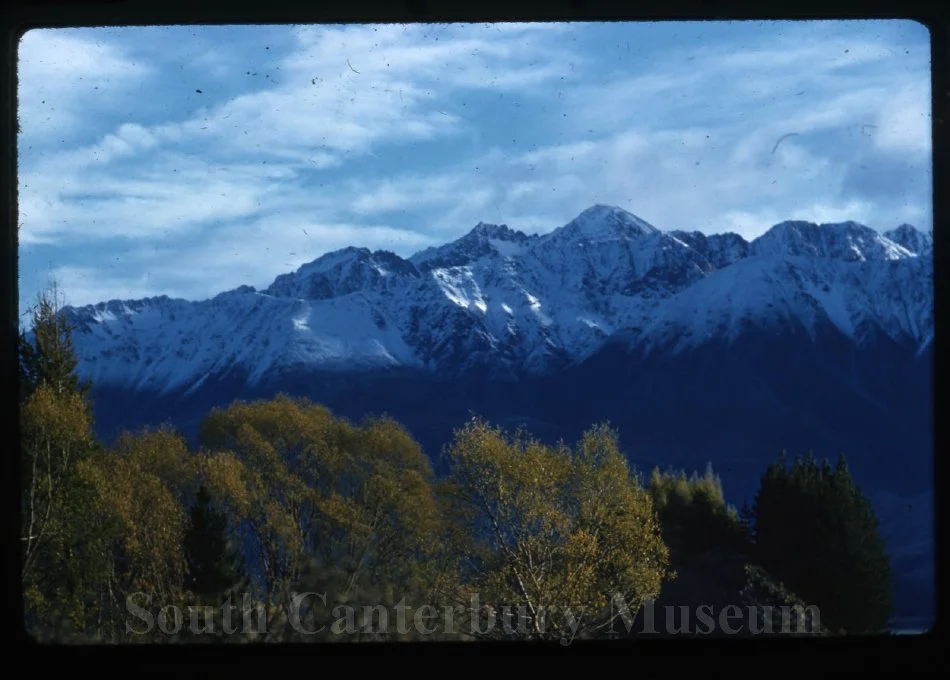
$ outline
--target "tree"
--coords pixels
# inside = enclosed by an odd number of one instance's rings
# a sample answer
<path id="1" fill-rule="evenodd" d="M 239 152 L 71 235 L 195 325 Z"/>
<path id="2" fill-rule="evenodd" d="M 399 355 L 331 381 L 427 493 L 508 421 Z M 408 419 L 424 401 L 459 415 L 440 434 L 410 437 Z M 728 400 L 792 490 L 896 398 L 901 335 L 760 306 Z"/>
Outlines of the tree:
<path id="1" fill-rule="evenodd" d="M 810 635 L 819 634 L 825 635 L 829 632 L 822 624 L 820 610 L 814 605 L 808 605 L 788 590 L 781 582 L 777 582 L 759 566 L 744 565 L 745 581 L 740 593 L 743 602 L 756 612 L 758 621 L 751 623 L 757 629 L 750 632 L 754 634 L 783 634 L 794 633 Z"/>
<path id="2" fill-rule="evenodd" d="M 183 541 L 187 570 L 185 585 L 190 622 L 182 629 L 181 640 L 201 643 L 243 640 L 244 636 L 229 634 L 224 617 L 224 608 L 243 602 L 243 593 L 250 581 L 241 552 L 229 533 L 227 517 L 215 505 L 214 500 L 203 485 L 198 488 L 190 510 Z"/>
<path id="3" fill-rule="evenodd" d="M 188 568 L 186 587 L 200 602 L 217 605 L 227 593 L 244 581 L 244 566 L 242 557 L 234 547 L 228 534 L 227 517 L 213 506 L 211 497 L 206 488 L 202 485 L 197 492 L 194 504 L 190 510 L 188 523 L 184 537 L 184 547 Z"/>
<path id="4" fill-rule="evenodd" d="M 25 599 L 25 611 L 32 630 L 38 635 L 65 636 L 82 633 L 93 615 L 90 603 L 91 593 L 106 566 L 102 541 L 95 530 L 103 528 L 96 521 L 94 490 L 84 475 L 85 466 L 95 450 L 88 407 L 78 394 L 57 395 L 47 384 L 41 384 L 20 406 L 21 455 L 21 576 Z"/>
<path id="5" fill-rule="evenodd" d="M 708 464 L 702 475 L 671 470 L 664 472 L 654 467 L 648 487 L 658 514 L 665 542 L 669 547 L 671 565 L 676 577 L 664 585 L 662 594 L 654 604 L 656 629 L 674 632 L 682 629 L 684 617 L 676 612 L 697 611 L 699 607 L 711 607 L 718 612 L 729 606 L 738 606 L 742 600 L 739 593 L 745 581 L 744 568 L 748 559 L 748 534 L 735 509 L 727 504 L 719 477 Z M 725 634 L 717 625 L 712 632 Z"/>
<path id="6" fill-rule="evenodd" d="M 31 314 L 31 327 L 29 331 L 21 331 L 18 345 L 21 397 L 28 397 L 40 384 L 45 384 L 57 395 L 74 393 L 86 397 L 91 384 L 80 379 L 76 372 L 78 360 L 73 347 L 72 336 L 74 328 L 60 302 L 58 287 L 54 284 L 50 289 L 40 293 Z"/>
<path id="7" fill-rule="evenodd" d="M 291 588 L 298 582 L 306 554 L 318 536 L 317 515 L 320 501 L 329 496 L 333 478 L 344 468 L 341 428 L 329 412 L 321 407 L 282 397 L 273 400 L 248 403 L 237 402 L 226 408 L 213 410 L 202 423 L 200 439 L 208 454 L 203 461 L 203 479 L 213 498 L 225 508 L 232 520 L 231 529 L 236 540 L 248 535 L 246 560 L 256 577 L 253 582 L 260 588 L 262 600 L 276 610 L 289 600 Z"/>
<path id="8" fill-rule="evenodd" d="M 789 466 L 784 461 L 770 465 L 763 476 L 753 505 L 755 552 L 764 567 L 805 601 L 819 607 L 823 624 L 832 630 L 853 633 L 876 633 L 886 629 L 891 609 L 892 571 L 875 514 L 870 503 L 853 481 L 843 455 L 833 468 L 828 461 L 819 462 L 810 454 L 804 459 L 798 458 Z"/>
<path id="9" fill-rule="evenodd" d="M 417 443 L 394 420 L 372 419 L 357 427 L 306 400 L 279 396 L 271 401 L 237 402 L 227 408 L 214 410 L 202 424 L 201 439 L 208 452 L 203 462 L 203 477 L 210 493 L 228 512 L 234 537 L 248 537 L 246 558 L 260 588 L 262 601 L 279 617 L 298 590 L 325 592 L 341 601 L 352 600 L 368 590 L 388 585 L 401 589 L 425 582 L 426 555 L 432 545 L 439 521 L 429 465 Z M 269 627 L 281 636 L 281 621 L 268 615 Z"/>
<path id="10" fill-rule="evenodd" d="M 638 610 L 645 601 L 657 597 L 668 567 L 668 554 L 650 498 L 630 469 L 619 449 L 616 433 L 605 425 L 592 428 L 573 449 L 564 444 L 549 448 L 521 431 L 512 436 L 477 419 L 457 431 L 447 455 L 452 470 L 443 490 L 446 506 L 457 525 L 452 539 L 459 556 L 458 581 L 453 600 L 467 606 L 475 599 L 486 608 L 483 613 L 472 607 L 470 617 L 502 615 L 503 619 L 479 623 L 489 637 L 570 641 L 577 635 L 588 637 L 609 632 L 623 613 Z"/>
<path id="11" fill-rule="evenodd" d="M 65 636 L 82 632 L 93 617 L 95 593 L 107 563 L 95 520 L 95 492 L 84 472 L 84 467 L 99 449 L 92 434 L 92 417 L 83 393 L 86 389 L 75 373 L 77 360 L 72 348 L 70 327 L 60 309 L 54 290 L 41 294 L 32 314 L 31 333 L 21 333 L 19 347 L 21 491 L 21 574 L 28 627 L 37 634 Z"/>
<path id="12" fill-rule="evenodd" d="M 687 477 L 684 471 L 663 473 L 656 467 L 650 475 L 649 489 L 659 516 L 667 543 L 676 548 L 686 550 L 692 554 L 700 554 L 710 550 L 720 549 L 741 551 L 745 549 L 747 541 L 747 533 L 735 508 L 726 503 L 721 480 L 709 464 L 702 475 L 694 473 Z"/>
<path id="13" fill-rule="evenodd" d="M 320 534 L 314 550 L 307 556 L 298 591 L 326 593 L 327 602 L 306 612 L 307 629 L 325 628 L 323 639 L 335 640 L 417 639 L 433 637 L 411 629 L 400 631 L 391 625 L 383 626 L 381 617 L 374 623 L 373 610 L 403 605 L 414 609 L 437 603 L 444 546 L 439 542 L 442 526 L 430 465 L 418 444 L 400 424 L 388 417 L 371 417 L 345 430 L 346 465 L 335 478 L 330 496 L 321 503 L 316 525 Z M 336 604 L 346 605 L 355 615 L 350 629 L 340 629 L 338 621 L 331 615 Z"/>
<path id="14" fill-rule="evenodd" d="M 187 565 L 183 546 L 186 522 L 183 500 L 188 494 L 189 485 L 196 475 L 197 466 L 182 437 L 170 429 L 162 427 L 154 430 L 146 429 L 134 434 L 123 433 L 105 454 L 89 461 L 84 470 L 86 477 L 96 490 L 96 514 L 102 525 L 101 534 L 109 540 L 109 567 L 101 598 L 102 634 L 113 641 L 128 638 L 126 626 L 130 597 L 136 605 L 156 614 L 166 605 L 180 606 L 185 603 Z M 130 639 L 137 642 L 148 639 L 169 640 L 158 629 L 144 630 L 136 623 Z"/>
<path id="15" fill-rule="evenodd" d="M 87 455 L 92 446 L 91 424 L 87 405 L 77 394 L 57 395 L 47 384 L 41 384 L 23 403 L 20 410 L 21 450 L 23 454 L 21 511 L 22 525 L 22 576 L 27 579 L 39 560 L 41 552 L 52 538 L 63 539 L 63 528 L 58 525 L 65 521 L 67 489 L 75 480 L 75 464 Z"/>
<path id="16" fill-rule="evenodd" d="M 341 593 L 344 597 L 362 585 L 369 583 L 399 584 L 404 587 L 422 576 L 427 559 L 433 548 L 440 521 L 432 484 L 433 478 L 429 463 L 418 444 L 395 420 L 384 417 L 366 419 L 358 427 L 344 428 L 344 467 L 334 478 L 330 494 L 320 505 L 322 540 L 318 541 L 313 555 L 325 570 L 331 566 L 342 569 L 345 579 Z"/>

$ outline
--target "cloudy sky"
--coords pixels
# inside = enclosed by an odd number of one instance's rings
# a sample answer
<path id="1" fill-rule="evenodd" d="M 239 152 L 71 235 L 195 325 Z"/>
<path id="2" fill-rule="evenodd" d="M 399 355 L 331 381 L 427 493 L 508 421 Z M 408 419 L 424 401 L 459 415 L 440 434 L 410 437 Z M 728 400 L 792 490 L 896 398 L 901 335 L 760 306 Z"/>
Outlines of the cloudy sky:
<path id="1" fill-rule="evenodd" d="M 122 28 L 34 30 L 20 44 L 19 79 L 20 310 L 53 278 L 72 304 L 163 295 L 199 300 L 243 284 L 259 287 L 323 253 L 350 245 L 390 250 L 404 256 L 463 235 L 481 220 L 544 234 L 596 202 L 622 206 L 663 230 L 735 231 L 748 238 L 785 219 L 859 221 L 882 231 L 906 222 L 931 230 L 930 47 L 927 29 L 913 22 L 406 25 Z"/>

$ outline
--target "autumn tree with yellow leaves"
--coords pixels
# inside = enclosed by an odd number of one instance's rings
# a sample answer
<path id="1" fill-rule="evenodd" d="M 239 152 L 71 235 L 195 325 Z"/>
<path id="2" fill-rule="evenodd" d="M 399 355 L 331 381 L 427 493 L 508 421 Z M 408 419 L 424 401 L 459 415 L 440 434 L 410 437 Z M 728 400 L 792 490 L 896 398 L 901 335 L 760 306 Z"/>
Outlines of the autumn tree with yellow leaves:
<path id="1" fill-rule="evenodd" d="M 18 345 L 20 401 L 20 523 L 21 575 L 25 620 L 28 630 L 39 635 L 39 630 L 65 639 L 85 632 L 95 613 L 95 591 L 106 570 L 105 543 L 90 517 L 96 494 L 83 475 L 83 467 L 99 448 L 93 436 L 91 411 L 85 397 L 85 387 L 75 373 L 77 361 L 71 343 L 71 327 L 61 307 L 55 288 L 40 294 L 32 311 L 30 331 L 21 332 Z"/>
<path id="2" fill-rule="evenodd" d="M 547 445 L 520 431 L 511 434 L 477 419 L 458 430 L 446 449 L 451 472 L 438 481 L 418 443 L 398 422 L 383 416 L 352 423 L 307 400 L 282 396 L 212 410 L 202 422 L 199 451 L 191 451 L 182 436 L 167 426 L 122 434 L 108 448 L 95 441 L 85 385 L 77 376 L 68 320 L 51 295 L 35 308 L 32 333 L 21 335 L 21 569 L 29 628 L 58 638 L 119 642 L 172 641 L 183 638 L 129 626 L 128 602 L 155 613 L 170 604 L 178 609 L 217 600 L 243 579 L 221 566 L 239 563 L 256 604 L 263 605 L 271 640 L 299 639 L 285 617 L 300 592 L 323 592 L 328 599 L 300 613 L 304 629 L 327 628 L 328 633 L 308 640 L 379 639 L 361 620 L 357 634 L 334 632 L 329 619 L 336 604 L 392 607 L 398 602 L 459 610 L 458 631 L 408 632 L 398 639 L 477 637 L 567 641 L 610 633 L 618 619 L 656 598 L 672 570 L 659 519 L 690 540 L 697 533 L 693 515 L 723 515 L 721 486 L 713 478 L 691 481 L 655 476 L 647 490 L 620 451 L 617 433 L 605 424 L 593 427 L 574 445 Z M 209 517 L 221 559 L 210 553 L 196 561 L 202 515 Z M 203 560 L 207 572 L 200 578 L 188 572 Z M 239 561 L 223 554 L 234 549 L 241 553 Z"/>
<path id="3" fill-rule="evenodd" d="M 107 543 L 92 520 L 97 495 L 84 474 L 95 445 L 91 430 L 89 409 L 82 397 L 74 393 L 57 394 L 50 385 L 40 384 L 21 405 L 20 418 L 21 448 L 21 575 L 24 598 L 24 612 L 31 630 L 40 625 L 60 636 L 77 635 L 84 631 L 94 615 L 93 595 L 107 568 L 105 549 Z"/>
<path id="4" fill-rule="evenodd" d="M 477 419 L 460 429 L 448 450 L 452 473 L 441 488 L 446 510 L 456 524 L 447 541 L 452 543 L 458 557 L 456 582 L 449 595 L 451 601 L 470 608 L 469 615 L 483 618 L 482 624 L 466 628 L 486 637 L 569 641 L 577 637 L 594 637 L 609 631 L 623 611 L 618 602 L 634 612 L 649 599 L 657 596 L 668 569 L 668 555 L 649 493 L 644 490 L 619 449 L 616 433 L 604 424 L 590 429 L 575 447 L 544 445 L 521 431 L 510 435 Z"/>
<path id="5" fill-rule="evenodd" d="M 41 294 L 33 311 L 30 330 L 20 334 L 21 564 L 26 629 L 40 639 L 118 641 L 126 640 L 127 597 L 143 597 L 153 609 L 188 602 L 182 546 L 185 499 L 198 481 L 196 462 L 183 439 L 168 428 L 123 435 L 107 450 L 94 438 L 91 409 L 86 397 L 88 386 L 76 373 L 78 361 L 70 338 L 73 329 L 54 289 Z"/>
<path id="6" fill-rule="evenodd" d="M 201 464 L 208 491 L 228 509 L 235 535 L 252 547 L 245 559 L 259 574 L 260 599 L 268 608 L 269 627 L 280 634 L 287 629 L 279 619 L 297 591 L 317 589 L 344 603 L 381 584 L 400 590 L 418 585 L 440 520 L 431 484 L 431 469 L 421 449 L 402 427 L 390 419 L 370 419 L 358 427 L 333 416 L 327 409 L 302 399 L 279 396 L 273 400 L 236 404 L 212 411 L 203 424 L 200 436 L 206 451 Z"/>
<path id="7" fill-rule="evenodd" d="M 197 482 L 197 465 L 183 438 L 171 429 L 163 427 L 132 434 L 124 433 L 104 455 L 91 462 L 86 473 L 97 492 L 96 512 L 111 538 L 108 578 L 104 587 L 108 595 L 108 627 L 101 632 L 109 640 L 143 641 L 148 637 L 163 639 L 160 629 L 127 629 L 128 602 L 157 614 L 165 605 L 186 606 L 191 599 L 186 587 L 187 570 L 183 546 L 186 523 L 185 501 Z"/>

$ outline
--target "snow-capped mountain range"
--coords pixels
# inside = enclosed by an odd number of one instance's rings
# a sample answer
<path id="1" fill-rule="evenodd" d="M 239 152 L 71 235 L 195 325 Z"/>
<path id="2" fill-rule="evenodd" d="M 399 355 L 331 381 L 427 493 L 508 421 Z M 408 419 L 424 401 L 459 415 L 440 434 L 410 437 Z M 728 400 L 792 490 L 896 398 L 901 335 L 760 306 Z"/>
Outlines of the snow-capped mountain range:
<path id="1" fill-rule="evenodd" d="M 596 205 L 551 233 L 530 236 L 503 225 L 478 224 L 464 237 L 405 259 L 389 252 L 353 247 L 325 254 L 258 291 L 245 285 L 204 301 L 152 298 L 70 308 L 81 376 L 91 379 L 97 431 L 107 441 L 123 430 L 170 422 L 194 442 L 207 410 L 238 399 L 267 398 L 279 392 L 308 397 L 351 419 L 386 412 L 407 427 L 440 470 L 439 450 L 473 411 L 504 427 L 522 425 L 544 440 L 574 439 L 594 422 L 608 421 L 619 430 L 622 447 L 638 470 L 656 465 L 700 469 L 711 460 L 732 503 L 749 502 L 764 468 L 783 449 L 833 458 L 842 453 L 878 508 L 900 580 L 895 602 L 903 616 L 932 613 L 933 309 L 932 237 L 904 224 L 883 234 L 856 223 L 782 222 L 750 242 L 735 234 L 662 231 L 620 208 Z"/>
<path id="2" fill-rule="evenodd" d="M 906 224 L 883 234 L 851 221 L 834 225 L 784 221 L 750 243 L 733 233 L 706 235 L 699 232 L 661 231 L 623 209 L 596 204 L 567 224 L 543 236 L 523 234 L 504 225 L 479 224 L 460 239 L 404 259 L 392 253 L 353 247 L 325 254 L 259 291 L 245 285 L 200 302 L 160 297 L 71 308 L 81 373 L 96 384 L 160 392 L 194 390 L 210 376 L 239 371 L 250 385 L 278 374 L 302 369 L 362 371 L 400 367 L 448 377 L 477 371 L 501 378 L 547 375 L 583 361 L 611 341 L 621 340 L 646 353 L 674 354 L 714 339 L 735 339 L 750 325 L 803 329 L 812 336 L 822 327 L 832 327 L 858 345 L 882 334 L 903 346 L 925 347 L 933 335 L 932 237 Z"/>

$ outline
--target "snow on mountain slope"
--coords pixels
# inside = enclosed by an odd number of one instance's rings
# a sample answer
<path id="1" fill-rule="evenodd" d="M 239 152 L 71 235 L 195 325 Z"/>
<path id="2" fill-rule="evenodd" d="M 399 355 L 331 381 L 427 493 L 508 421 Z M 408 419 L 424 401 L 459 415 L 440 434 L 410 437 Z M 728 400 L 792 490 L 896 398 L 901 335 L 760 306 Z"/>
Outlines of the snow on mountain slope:
<path id="1" fill-rule="evenodd" d="M 859 345 L 866 339 L 870 329 L 879 330 L 899 344 L 922 345 L 933 328 L 932 294 L 927 287 L 932 275 L 930 261 L 914 258 L 893 261 L 849 262 L 831 259 L 773 255 L 748 257 L 715 273 L 671 298 L 660 308 L 640 334 L 638 342 L 649 350 L 676 352 L 688 347 L 695 347 L 712 338 L 733 341 L 749 326 L 767 327 L 778 333 L 793 327 L 802 328 L 814 338 L 817 329 L 831 325 Z"/>
<path id="2" fill-rule="evenodd" d="M 884 233 L 885 237 L 902 246 L 911 252 L 921 256 L 932 255 L 932 233 L 924 233 L 919 231 L 909 224 L 903 224 L 898 227 Z"/>
<path id="3" fill-rule="evenodd" d="M 717 269 L 733 263 L 749 255 L 749 244 L 740 236 L 734 233 L 706 235 L 700 232 L 672 231 L 670 235 L 685 243 L 691 248 L 701 254 Z"/>
<path id="4" fill-rule="evenodd" d="M 697 232 L 663 232 L 623 209 L 597 205 L 545 236 L 527 235 L 503 225 L 480 224 L 460 239 L 405 259 L 388 252 L 351 247 L 327 254 L 277 279 L 261 293 L 245 286 L 198 303 L 162 298 L 102 303 L 70 310 L 80 329 L 75 338 L 82 374 L 97 383 L 161 391 L 192 388 L 207 376 L 236 372 L 252 383 L 281 372 L 305 369 L 357 370 L 412 367 L 448 376 L 474 370 L 500 375 L 545 374 L 585 359 L 618 334 L 655 352 L 678 349 L 715 337 L 736 337 L 747 324 L 800 324 L 811 332 L 828 322 L 859 343 L 870 328 L 902 341 L 923 344 L 932 332 L 932 259 L 911 249 L 925 247 L 927 238 L 905 225 L 884 236 L 852 222 L 834 225 L 784 222 L 749 244 L 736 234 L 704 235 Z"/>
<path id="5" fill-rule="evenodd" d="M 592 422 L 607 419 L 621 429 L 627 449 L 688 468 L 715 459 L 729 490 L 754 489 L 768 454 L 786 446 L 833 456 L 846 450 L 857 471 L 882 488 L 918 491 L 931 481 L 930 359 L 933 349 L 933 263 L 931 238 L 906 224 L 882 235 L 858 224 L 781 223 L 750 243 L 733 233 L 663 232 L 618 207 L 594 206 L 563 227 L 542 236 L 523 234 L 504 225 L 481 224 L 454 242 L 405 258 L 386 252 L 351 247 L 321 256 L 259 291 L 244 286 L 203 301 L 151 298 L 69 308 L 81 375 L 94 381 L 97 425 L 107 437 L 128 428 L 170 420 L 195 437 L 200 417 L 214 406 L 285 390 L 313 398 L 354 419 L 369 413 L 390 412 L 434 453 L 473 409 L 501 423 L 524 423 L 553 440 L 574 438 Z M 911 546 L 922 543 L 916 515 L 897 515 L 888 529 Z M 438 378 L 466 377 L 448 385 Z"/>
<path id="6" fill-rule="evenodd" d="M 675 351 L 697 346 L 712 338 L 734 340 L 750 325 L 767 326 L 778 332 L 793 326 L 805 329 L 813 338 L 819 326 L 830 324 L 859 345 L 877 330 L 901 344 L 922 345 L 933 328 L 932 258 L 918 254 L 865 226 L 850 222 L 820 225 L 804 222 L 783 222 L 750 243 L 746 254 L 668 299 L 636 337 L 648 351 Z M 921 234 L 909 226 L 899 234 L 910 244 Z M 693 245 L 701 251 L 704 239 L 692 235 Z"/>
<path id="7" fill-rule="evenodd" d="M 886 260 L 900 259 L 913 256 L 913 252 L 884 236 L 865 226 L 852 222 L 836 224 L 816 224 L 798 221 L 787 221 L 777 225 L 751 243 L 750 252 L 757 255 L 804 256 L 838 259 L 847 261 Z"/>
<path id="8" fill-rule="evenodd" d="M 459 239 L 446 245 L 429 248 L 411 257 L 410 261 L 422 271 L 428 271 L 433 269 L 467 265 L 481 258 L 496 255 L 506 258 L 518 256 L 523 251 L 524 247 L 538 239 L 536 235 L 529 236 L 519 231 L 512 230 L 506 225 L 498 225 L 479 223 L 472 231 Z"/>
<path id="9" fill-rule="evenodd" d="M 125 302 L 115 301 L 71 310 L 77 329 L 75 340 L 82 374 L 95 383 L 159 391 L 195 388 L 208 375 L 223 374 L 237 368 L 246 372 L 248 381 L 254 383 L 270 370 L 305 365 L 353 369 L 363 366 L 411 365 L 416 359 L 396 329 L 387 329 L 384 319 L 377 316 L 369 297 L 360 293 L 328 300 L 311 300 L 267 295 L 245 287 L 199 302 L 158 298 Z"/>
<path id="10" fill-rule="evenodd" d="M 408 279 L 418 278 L 420 274 L 411 263 L 390 252 L 384 251 L 372 252 L 365 248 L 349 247 L 323 256 L 291 273 L 279 276 L 264 293 L 272 296 L 314 299 L 325 299 L 340 296 L 359 291 L 367 292 L 374 291 L 380 292 L 398 287 Z"/>
<path id="11" fill-rule="evenodd" d="M 562 243 L 583 243 L 610 242 L 639 237 L 659 232 L 657 228 L 638 217 L 621 208 L 597 204 L 585 210 L 570 222 L 562 227 L 553 231 L 540 239 L 545 242 Z"/>

